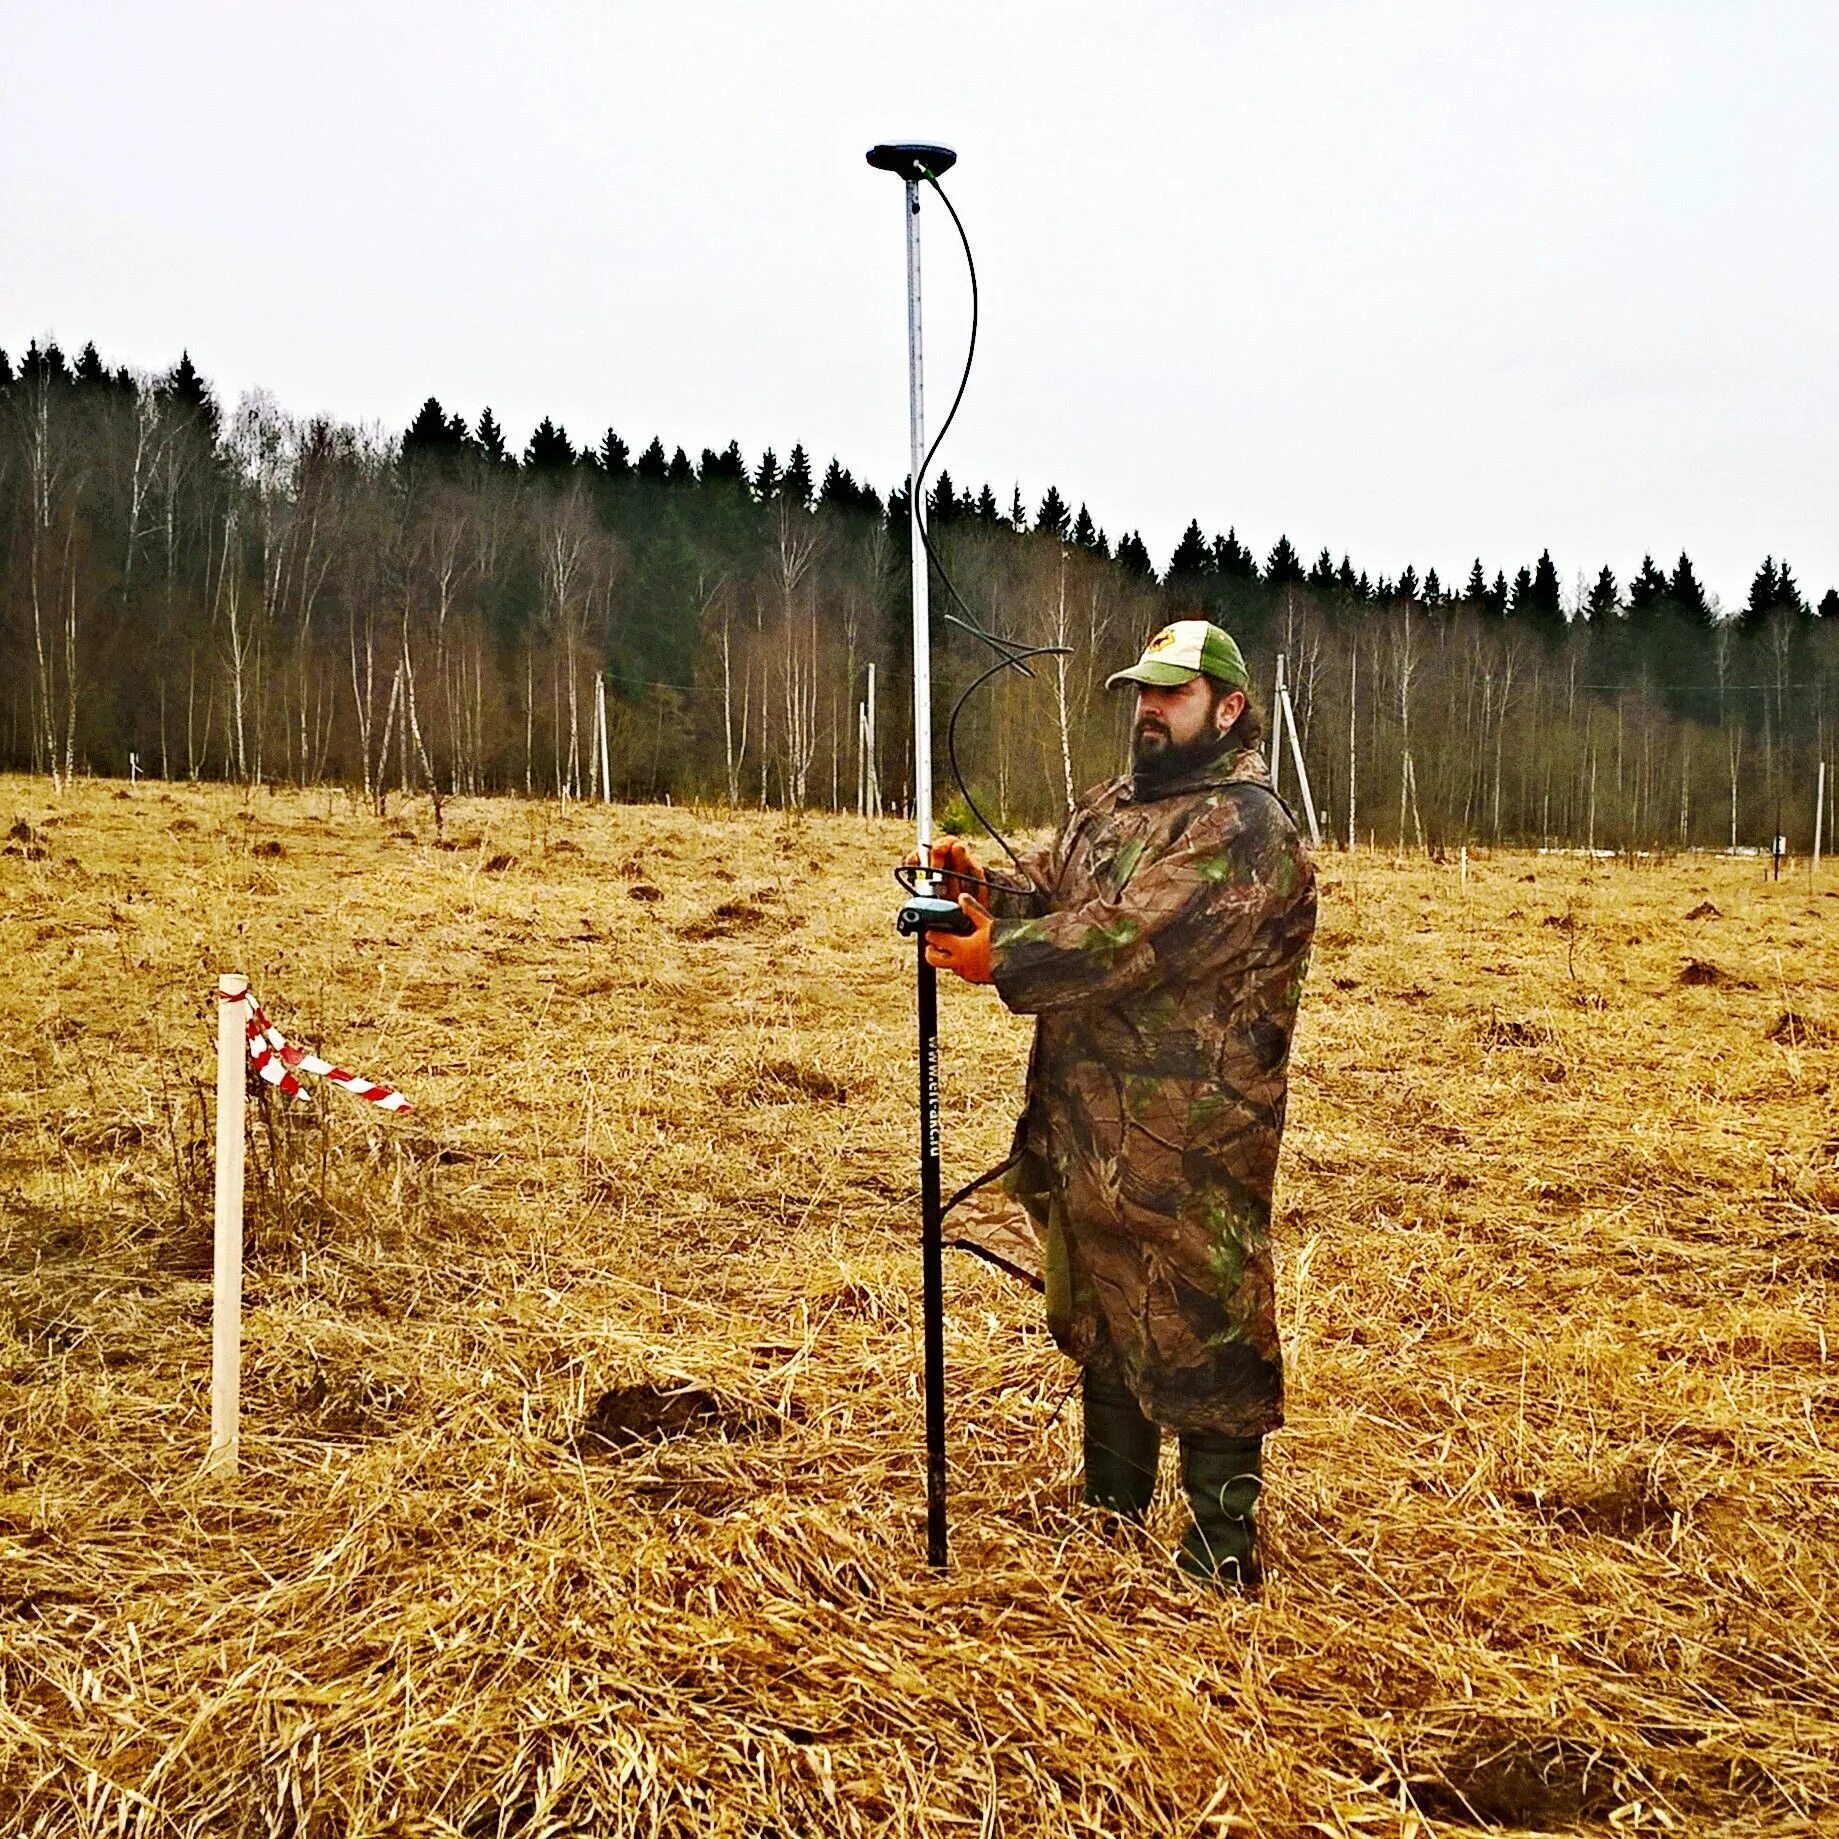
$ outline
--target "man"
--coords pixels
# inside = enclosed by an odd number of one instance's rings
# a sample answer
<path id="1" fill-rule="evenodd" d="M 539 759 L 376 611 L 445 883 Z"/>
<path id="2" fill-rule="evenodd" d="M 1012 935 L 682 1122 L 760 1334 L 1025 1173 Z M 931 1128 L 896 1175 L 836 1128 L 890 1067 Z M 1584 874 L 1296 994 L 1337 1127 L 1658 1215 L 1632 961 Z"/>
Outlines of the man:
<path id="1" fill-rule="evenodd" d="M 1135 1520 L 1151 1503 L 1163 1427 L 1178 1433 L 1182 1484 L 1193 1514 L 1176 1560 L 1194 1578 L 1249 1589 L 1258 1583 L 1254 1511 L 1261 1482 L 1261 1437 L 1282 1423 L 1281 1365 L 1270 1241 L 1271 1197 L 1285 1112 L 1287 1061 L 1316 913 L 1314 868 L 1259 750 L 1264 735 L 1241 651 L 1222 629 L 1186 618 L 1153 636 L 1138 663 L 1107 680 L 1136 690 L 1131 773 L 1086 794 L 1050 846 L 1021 863 L 1023 880 L 989 880 L 956 838 L 933 844 L 934 864 L 976 928 L 969 935 L 927 934 L 928 962 L 994 988 L 1010 1009 L 1038 1017 L 1025 1103 L 1007 1181 L 1039 1233 L 1049 1324 L 1060 1346 L 1082 1366 L 1086 1500 Z"/>

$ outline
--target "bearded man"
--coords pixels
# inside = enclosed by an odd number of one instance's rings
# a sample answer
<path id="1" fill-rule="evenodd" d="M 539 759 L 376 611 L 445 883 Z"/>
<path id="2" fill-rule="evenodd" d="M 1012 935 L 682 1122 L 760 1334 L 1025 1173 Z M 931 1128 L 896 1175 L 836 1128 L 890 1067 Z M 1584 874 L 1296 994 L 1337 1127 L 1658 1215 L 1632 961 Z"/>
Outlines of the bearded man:
<path id="1" fill-rule="evenodd" d="M 1270 1234 L 1273 1186 L 1286 1107 L 1288 1058 L 1316 915 L 1314 865 L 1271 781 L 1243 655 L 1221 628 L 1185 618 L 1153 636 L 1138 662 L 1107 680 L 1135 690 L 1131 772 L 1086 794 L 1049 846 L 1021 862 L 1021 877 L 988 878 L 957 838 L 933 844 L 933 864 L 975 928 L 967 934 L 927 933 L 927 961 L 974 983 L 991 983 L 1009 1009 L 1037 1017 L 1026 1098 L 1005 1182 L 1038 1234 L 1049 1327 L 1082 1371 L 1086 1501 L 1134 1520 L 1151 1505 L 1163 1429 L 1178 1435 L 1181 1482 L 1192 1513 L 1176 1561 L 1191 1577 L 1229 1587 L 1256 1587 L 1255 1507 L 1262 1480 L 1262 1438 L 1282 1423 L 1282 1381 Z"/>

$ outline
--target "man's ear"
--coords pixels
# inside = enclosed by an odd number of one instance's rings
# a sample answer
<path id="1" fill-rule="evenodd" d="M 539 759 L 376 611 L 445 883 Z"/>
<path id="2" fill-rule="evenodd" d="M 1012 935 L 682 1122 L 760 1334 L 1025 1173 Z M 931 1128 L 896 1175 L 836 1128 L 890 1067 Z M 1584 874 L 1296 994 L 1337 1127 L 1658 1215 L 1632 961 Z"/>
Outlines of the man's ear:
<path id="1" fill-rule="evenodd" d="M 1247 706 L 1247 698 L 1243 692 L 1234 689 L 1221 698 L 1215 706 L 1215 719 L 1217 731 L 1222 734 L 1228 733 L 1237 722 Z"/>

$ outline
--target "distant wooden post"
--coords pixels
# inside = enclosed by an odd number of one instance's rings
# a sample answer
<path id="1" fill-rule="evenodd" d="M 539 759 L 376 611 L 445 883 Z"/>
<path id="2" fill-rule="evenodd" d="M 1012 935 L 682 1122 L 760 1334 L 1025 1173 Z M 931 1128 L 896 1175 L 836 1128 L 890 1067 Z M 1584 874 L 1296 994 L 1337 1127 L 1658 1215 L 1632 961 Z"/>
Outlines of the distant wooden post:
<path id="1" fill-rule="evenodd" d="M 1822 760 L 1818 766 L 1811 874 L 1817 876 L 1822 853 L 1826 779 L 1826 763 Z"/>
<path id="2" fill-rule="evenodd" d="M 876 700 L 876 665 L 871 662 L 867 669 L 867 730 L 868 760 L 867 779 L 869 815 L 878 817 L 883 813 L 878 773 L 877 705 Z"/>
<path id="3" fill-rule="evenodd" d="M 596 736 L 601 797 L 603 802 L 611 802 L 611 788 L 606 683 L 603 674 L 597 676 Z"/>
<path id="4" fill-rule="evenodd" d="M 1285 726 L 1298 779 L 1300 792 L 1309 828 L 1312 845 L 1319 848 L 1321 843 L 1321 831 L 1300 743 L 1298 727 L 1287 685 L 1280 694 Z"/>
<path id="5" fill-rule="evenodd" d="M 1354 851 L 1356 844 L 1356 790 L 1357 768 L 1356 740 L 1357 698 L 1357 647 L 1350 642 L 1349 715 L 1348 736 L 1348 809 L 1347 846 L 1350 853 Z"/>
<path id="6" fill-rule="evenodd" d="M 1280 791 L 1282 768 L 1282 744 L 1286 696 L 1285 655 L 1279 652 L 1276 662 L 1276 679 L 1272 703 L 1272 730 L 1270 740 L 1270 759 L 1271 787 L 1274 793 Z"/>
<path id="7" fill-rule="evenodd" d="M 213 1355 L 211 1397 L 211 1440 L 204 1471 L 208 1474 L 234 1474 L 238 1465 L 242 1262 L 247 1042 L 244 1001 L 249 987 L 245 976 L 226 974 L 219 977 L 213 1288 Z"/>

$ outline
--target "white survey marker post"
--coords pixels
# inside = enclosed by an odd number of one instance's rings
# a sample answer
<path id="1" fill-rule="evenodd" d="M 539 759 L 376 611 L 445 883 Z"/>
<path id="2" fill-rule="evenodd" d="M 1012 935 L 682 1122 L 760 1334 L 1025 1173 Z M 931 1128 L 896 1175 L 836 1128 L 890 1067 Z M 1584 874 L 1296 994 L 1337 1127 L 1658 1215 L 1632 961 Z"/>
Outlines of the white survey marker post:
<path id="1" fill-rule="evenodd" d="M 214 1177 L 213 1340 L 210 1446 L 205 1465 L 206 1474 L 234 1474 L 238 1465 L 242 1261 L 247 1034 L 246 1021 L 247 978 L 227 973 L 218 980 L 216 1155 Z"/>

